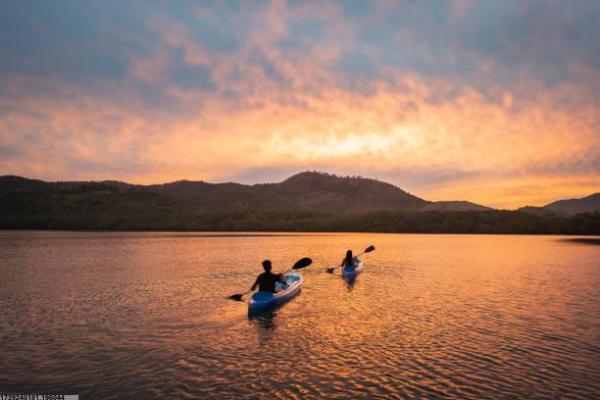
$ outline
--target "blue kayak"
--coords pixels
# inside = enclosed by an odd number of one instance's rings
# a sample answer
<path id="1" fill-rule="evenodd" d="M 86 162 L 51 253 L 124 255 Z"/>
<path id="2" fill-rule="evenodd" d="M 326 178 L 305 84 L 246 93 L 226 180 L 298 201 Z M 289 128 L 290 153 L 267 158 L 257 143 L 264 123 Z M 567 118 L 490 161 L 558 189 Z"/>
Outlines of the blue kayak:
<path id="1" fill-rule="evenodd" d="M 303 282 L 303 277 L 298 271 L 292 271 L 283 275 L 287 283 L 286 287 L 280 283 L 275 284 L 278 290 L 276 293 L 266 292 L 256 292 L 250 298 L 248 310 L 249 315 L 253 315 L 273 308 L 290 300 L 300 292 Z"/>
<path id="2" fill-rule="evenodd" d="M 363 271 L 365 267 L 364 263 L 360 260 L 359 259 L 355 259 L 353 263 L 355 267 L 351 268 L 353 267 L 344 266 L 342 269 L 342 276 L 347 279 L 353 279 L 357 276 Z"/>

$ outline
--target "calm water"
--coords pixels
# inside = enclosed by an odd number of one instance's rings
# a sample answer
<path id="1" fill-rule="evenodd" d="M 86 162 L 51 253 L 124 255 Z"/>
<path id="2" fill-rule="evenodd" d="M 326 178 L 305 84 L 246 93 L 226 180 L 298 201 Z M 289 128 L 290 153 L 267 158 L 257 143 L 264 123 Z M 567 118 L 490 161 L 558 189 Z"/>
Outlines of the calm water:
<path id="1" fill-rule="evenodd" d="M 0 392 L 81 394 L 83 399 L 182 398 L 413 398 L 598 398 L 600 394 L 600 246 L 563 241 L 561 237 L 531 236 L 399 235 L 358 234 L 215 236 L 196 234 L 122 233 L 0 232 Z M 246 304 L 223 299 L 229 294 L 246 291 L 259 271 L 262 258 L 269 257 L 278 270 L 305 256 L 311 256 L 315 263 L 304 271 L 305 285 L 301 295 L 272 314 L 249 321 Z M 358 251 L 373 243 L 378 249 L 364 258 L 367 268 L 352 286 L 323 270 L 340 262 L 347 247 Z"/>

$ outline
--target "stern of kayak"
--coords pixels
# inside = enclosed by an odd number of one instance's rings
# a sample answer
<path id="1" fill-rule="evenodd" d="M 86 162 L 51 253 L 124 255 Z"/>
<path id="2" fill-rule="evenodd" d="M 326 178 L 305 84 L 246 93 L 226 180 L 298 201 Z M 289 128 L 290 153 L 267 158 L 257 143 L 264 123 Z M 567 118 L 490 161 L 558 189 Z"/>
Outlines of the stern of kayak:
<path id="1" fill-rule="evenodd" d="M 354 279 L 363 271 L 365 266 L 363 262 L 359 259 L 355 259 L 354 264 L 354 268 L 347 268 L 345 265 L 342 269 L 342 276 L 347 279 Z"/>
<path id="2" fill-rule="evenodd" d="M 303 281 L 302 275 L 296 271 L 292 271 L 283 275 L 287 283 L 287 287 L 285 287 L 280 283 L 275 284 L 279 290 L 277 293 L 263 292 L 256 292 L 251 296 L 248 307 L 248 313 L 250 317 L 264 311 L 269 310 L 281 305 L 295 297 L 300 292 Z"/>

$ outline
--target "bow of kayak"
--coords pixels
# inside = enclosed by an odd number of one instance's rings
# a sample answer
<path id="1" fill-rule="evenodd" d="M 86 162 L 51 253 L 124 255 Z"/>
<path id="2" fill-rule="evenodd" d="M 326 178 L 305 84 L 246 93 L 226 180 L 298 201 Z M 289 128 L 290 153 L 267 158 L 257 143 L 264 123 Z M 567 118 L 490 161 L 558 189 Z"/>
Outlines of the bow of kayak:
<path id="1" fill-rule="evenodd" d="M 361 260 L 357 259 L 355 259 L 354 264 L 354 268 L 350 268 L 346 266 L 345 265 L 342 269 L 342 275 L 344 278 L 351 279 L 355 278 L 364 270 L 365 266 L 365 265 Z"/>
<path id="2" fill-rule="evenodd" d="M 296 271 L 292 271 L 283 275 L 287 283 L 287 287 L 278 282 L 276 288 L 280 290 L 275 293 L 267 292 L 257 292 L 252 295 L 249 302 L 248 311 L 249 315 L 254 315 L 263 311 L 269 310 L 290 300 L 300 292 L 303 281 L 302 275 Z"/>

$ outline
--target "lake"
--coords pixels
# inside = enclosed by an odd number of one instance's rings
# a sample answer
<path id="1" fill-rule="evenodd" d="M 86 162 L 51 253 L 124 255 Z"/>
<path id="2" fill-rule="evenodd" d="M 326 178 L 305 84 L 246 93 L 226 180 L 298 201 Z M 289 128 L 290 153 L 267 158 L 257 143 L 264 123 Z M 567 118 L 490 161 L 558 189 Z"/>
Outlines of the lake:
<path id="1" fill-rule="evenodd" d="M 591 399 L 600 396 L 600 247 L 590 242 L 574 242 L 555 236 L 354 234 L 106 233 L 0 231 L 0 392 L 78 394 L 84 399 L 185 398 L 220 399 L 287 398 L 558 398 Z M 271 258 L 275 271 L 282 271 L 304 256 L 312 257 L 314 264 L 302 271 L 306 282 L 300 295 L 274 312 L 248 320 L 247 304 L 224 299 L 230 294 L 247 291 L 261 269 L 261 260 Z M 340 263 L 347 248 L 357 252 L 372 244 L 378 249 L 362 258 L 367 267 L 352 285 L 324 270 Z"/>

